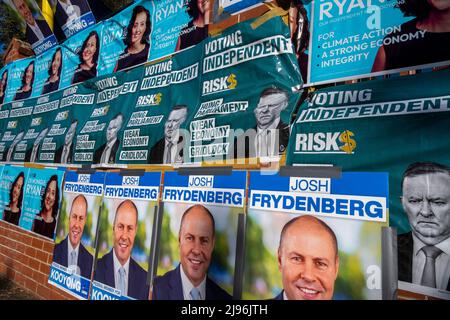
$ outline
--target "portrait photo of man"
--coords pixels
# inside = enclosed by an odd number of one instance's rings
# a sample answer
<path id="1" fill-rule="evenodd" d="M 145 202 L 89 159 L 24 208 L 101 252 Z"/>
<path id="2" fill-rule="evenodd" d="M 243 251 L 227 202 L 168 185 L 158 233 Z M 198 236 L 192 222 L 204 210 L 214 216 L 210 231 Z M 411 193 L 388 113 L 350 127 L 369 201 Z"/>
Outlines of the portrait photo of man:
<path id="1" fill-rule="evenodd" d="M 27 3 L 23 0 L 12 0 L 12 2 L 15 7 L 17 11 L 26 23 L 26 37 L 31 45 L 40 41 L 52 35 L 52 31 L 45 20 L 35 19 Z"/>
<path id="2" fill-rule="evenodd" d="M 120 112 L 109 122 L 106 132 L 105 130 L 106 138 L 106 143 L 97 149 L 94 154 L 94 163 L 107 164 L 114 164 L 115 162 L 116 154 L 118 150 L 120 144 L 120 140 L 118 138 L 118 134 L 123 124 L 124 117 Z"/>
<path id="3" fill-rule="evenodd" d="M 21 141 L 24 135 L 24 131 L 22 131 L 18 133 L 11 144 L 7 152 L 6 157 L 6 162 L 11 162 L 9 161 L 13 160 L 13 154 L 15 150 L 16 145 Z"/>
<path id="4" fill-rule="evenodd" d="M 183 137 L 179 133 L 179 128 L 186 120 L 188 112 L 188 107 L 185 105 L 176 105 L 171 111 L 164 126 L 164 137 L 155 144 L 150 151 L 149 164 L 169 164 L 182 162 L 183 156 L 183 148 L 181 147 L 183 142 Z"/>
<path id="5" fill-rule="evenodd" d="M 339 263 L 338 246 L 336 236 L 332 229 L 324 222 L 312 216 L 305 215 L 291 219 L 288 223 L 285 224 L 281 232 L 278 250 L 278 264 L 282 279 L 283 291 L 274 298 L 277 300 L 331 300 L 334 292 L 334 286 L 339 270 Z"/>
<path id="6" fill-rule="evenodd" d="M 231 296 L 211 279 L 209 278 L 207 274 L 215 244 L 215 223 L 214 218 L 210 211 L 202 205 L 194 205 L 189 208 L 183 213 L 180 224 L 178 239 L 180 259 L 179 265 L 174 269 L 154 279 L 154 283 L 152 297 L 153 300 L 230 300 Z"/>
<path id="7" fill-rule="evenodd" d="M 135 204 L 130 200 L 125 200 L 119 204 L 116 210 L 113 226 L 113 248 L 106 254 L 98 260 L 94 280 L 120 290 L 122 296 L 127 296 L 135 299 L 144 300 L 148 300 L 149 288 L 147 284 L 147 272 L 131 257 L 138 226 L 138 210 Z"/>
<path id="8" fill-rule="evenodd" d="M 398 276 L 399 280 L 433 288 L 450 291 L 450 170 L 449 166 L 433 162 L 417 162 L 408 166 L 403 175 L 401 184 L 402 190 L 401 202 L 408 219 L 411 228 L 410 232 L 398 235 L 397 239 L 398 251 Z"/>
<path id="9" fill-rule="evenodd" d="M 74 140 L 78 123 L 78 120 L 73 120 L 68 129 L 64 139 L 64 143 L 61 147 L 56 150 L 55 155 L 55 163 L 67 164 L 71 164 L 72 162 L 73 153 L 74 147 Z"/>
<path id="10" fill-rule="evenodd" d="M 69 215 L 69 229 L 66 238 L 59 243 L 55 245 L 53 261 L 58 264 L 67 267 L 77 274 L 90 280 L 93 262 L 93 257 L 84 246 L 81 241 L 83 234 L 87 216 L 87 210 L 88 206 L 86 198 L 82 195 L 77 195 L 72 202 Z"/>
<path id="11" fill-rule="evenodd" d="M 78 19 L 86 13 L 90 11 L 89 5 L 88 5 L 86 0 L 57 0 L 55 14 L 55 16 L 62 27 L 74 20 Z"/>
<path id="12" fill-rule="evenodd" d="M 25 162 L 35 163 L 38 159 L 40 148 L 43 141 L 43 140 L 47 134 L 48 130 L 48 128 L 44 128 L 39 134 L 35 140 L 33 144 L 33 147 L 26 152 L 25 157 Z"/>

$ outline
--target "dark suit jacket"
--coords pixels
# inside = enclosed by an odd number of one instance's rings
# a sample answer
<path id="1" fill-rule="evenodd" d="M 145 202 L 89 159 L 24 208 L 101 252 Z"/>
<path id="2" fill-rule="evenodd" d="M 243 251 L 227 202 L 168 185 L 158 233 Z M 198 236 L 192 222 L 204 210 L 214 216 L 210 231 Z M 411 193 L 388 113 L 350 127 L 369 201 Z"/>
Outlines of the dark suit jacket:
<path id="1" fill-rule="evenodd" d="M 120 144 L 120 140 L 118 138 L 112 147 L 110 155 L 108 160 L 108 164 L 114 164 L 115 162 L 116 154 L 118 150 Z M 102 154 L 104 150 L 106 147 L 107 143 L 105 143 L 95 151 L 93 161 L 93 163 L 97 163 L 96 164 L 100 163 Z"/>
<path id="2" fill-rule="evenodd" d="M 278 146 L 279 150 L 278 151 L 279 154 L 283 153 L 287 148 L 289 140 L 289 125 L 285 124 L 280 119 L 280 121 L 276 129 L 279 129 Z M 256 157 L 256 151 L 254 145 L 254 140 L 250 141 L 248 137 L 246 137 L 244 147 L 245 145 L 245 149 L 244 158 L 251 158 Z M 234 159 L 241 158 L 243 157 L 238 153 L 238 145 L 236 140 L 240 138 L 239 136 L 234 138 Z M 251 128 L 257 132 L 257 126 Z M 242 145 L 242 142 L 239 143 Z"/>
<path id="3" fill-rule="evenodd" d="M 273 300 L 284 300 L 284 299 L 283 295 L 284 291 L 283 289 L 277 296 L 272 299 Z"/>
<path id="4" fill-rule="evenodd" d="M 143 269 L 131 258 L 130 259 L 128 281 L 128 292 L 127 296 L 137 299 L 142 300 L 148 300 L 149 288 L 147 284 L 147 272 Z M 97 267 L 94 276 L 94 280 L 98 281 L 111 287 L 115 287 L 114 267 L 113 256 L 113 252 L 112 250 L 107 254 L 97 261 Z"/>
<path id="5" fill-rule="evenodd" d="M 54 163 L 61 163 L 63 148 L 64 150 L 64 143 L 61 147 L 56 150 L 55 154 L 55 158 Z M 73 151 L 74 145 L 73 141 L 70 149 L 67 161 L 68 164 L 72 163 Z"/>
<path id="6" fill-rule="evenodd" d="M 61 26 L 67 23 L 68 18 L 67 14 L 63 8 L 59 3 L 59 1 L 57 1 L 56 5 L 55 16 L 58 22 Z M 72 5 L 77 5 L 80 9 L 80 16 L 82 16 L 86 13 L 90 11 L 90 9 L 86 1 L 87 0 L 71 0 Z"/>
<path id="7" fill-rule="evenodd" d="M 152 298 L 154 300 L 184 300 L 181 276 L 180 265 L 178 265 L 175 269 L 168 272 L 165 275 L 155 278 L 154 282 Z M 205 300 L 231 300 L 232 298 L 228 293 L 207 277 L 206 281 L 205 296 L 206 294 Z"/>
<path id="8" fill-rule="evenodd" d="M 398 261 L 398 280 L 412 283 L 412 276 L 413 254 L 413 241 L 412 232 L 408 232 L 408 233 L 397 235 Z M 450 278 L 446 290 L 450 292 Z"/>
<path id="9" fill-rule="evenodd" d="M 149 157 L 148 162 L 150 164 L 163 164 L 164 157 L 165 139 L 166 138 L 163 138 L 160 140 L 151 148 Z M 179 150 L 178 155 L 182 160 L 183 158 L 183 149 L 185 148 L 181 148 L 181 150 Z M 178 142 L 178 144 L 182 143 L 183 141 L 184 140 L 182 136 L 180 136 Z"/>
<path id="10" fill-rule="evenodd" d="M 90 280 L 91 276 L 93 262 L 93 258 L 91 254 L 85 248 L 81 242 L 80 244 L 77 264 L 80 269 L 81 276 Z M 53 261 L 63 266 L 68 267 L 68 237 L 67 237 L 58 244 L 55 245 Z"/>
<path id="11" fill-rule="evenodd" d="M 35 145 L 31 146 L 31 148 L 26 151 L 25 156 L 24 162 L 30 162 L 32 151 L 34 146 Z M 41 145 L 39 145 L 36 157 L 36 159 L 34 160 L 38 161 L 39 159 L 39 157 Z"/>
<path id="12" fill-rule="evenodd" d="M 45 20 L 43 20 L 35 19 L 36 23 L 40 29 L 44 36 L 44 39 L 52 35 L 52 32 L 47 23 Z M 39 40 L 35 34 L 32 30 L 27 23 L 26 31 L 26 35 L 28 42 L 32 45 L 38 42 Z"/>

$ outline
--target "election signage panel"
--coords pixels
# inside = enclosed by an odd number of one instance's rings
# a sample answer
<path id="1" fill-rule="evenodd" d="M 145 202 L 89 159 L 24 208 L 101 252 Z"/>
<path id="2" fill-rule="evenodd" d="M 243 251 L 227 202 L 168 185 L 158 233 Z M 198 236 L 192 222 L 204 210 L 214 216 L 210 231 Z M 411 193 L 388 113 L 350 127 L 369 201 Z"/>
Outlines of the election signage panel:
<path id="1" fill-rule="evenodd" d="M 62 185 L 65 171 L 58 169 L 40 169 L 30 168 L 27 180 L 24 186 L 23 213 L 19 222 L 20 227 L 53 240 L 55 235 L 57 220 L 58 220 L 62 196 Z"/>
<path id="2" fill-rule="evenodd" d="M 5 102 L 7 102 L 25 99 L 31 97 L 32 93 L 35 76 L 35 58 L 27 58 L 25 59 L 17 60 L 9 65 L 8 80 L 8 84 L 5 98 Z"/>
<path id="3" fill-rule="evenodd" d="M 55 244 L 50 272 L 48 282 L 76 297 L 80 299 L 88 299 L 90 287 L 90 282 L 93 265 L 95 250 L 95 241 L 97 230 L 98 219 L 103 196 L 104 182 L 106 173 L 102 172 L 98 172 L 91 174 L 83 174 L 72 171 L 68 171 L 65 177 L 60 214 L 56 231 Z"/>
<path id="4" fill-rule="evenodd" d="M 1 0 L 6 4 L 6 8 L 12 13 L 19 26 L 20 29 L 25 35 L 36 55 L 38 55 L 56 45 L 57 45 L 57 40 L 42 13 L 36 1 L 32 0 Z"/>
<path id="5" fill-rule="evenodd" d="M 67 38 L 88 27 L 96 23 L 95 18 L 92 12 L 87 0 L 48 0 L 51 2 L 52 8 L 56 22 L 61 28 L 64 34 Z"/>
<path id="6" fill-rule="evenodd" d="M 245 257 L 243 292 L 243 299 L 264 299 L 271 298 L 283 300 L 306 299 L 381 299 L 381 228 L 387 225 L 388 213 L 388 174 L 382 173 L 344 172 L 340 179 L 320 178 L 287 177 L 276 174 L 269 175 L 258 172 L 250 172 L 250 191 L 246 226 Z M 302 275 L 307 267 L 309 272 Z"/>
<path id="7" fill-rule="evenodd" d="M 0 108 L 4 103 L 8 102 L 6 100 L 6 95 L 8 83 L 9 71 L 9 65 L 6 65 L 0 69 Z"/>
<path id="8" fill-rule="evenodd" d="M 5 165 L 2 169 L 3 169 L 0 187 L 0 209 L 2 220 L 19 226 L 19 221 L 21 217 L 23 208 L 23 202 L 25 185 L 28 177 L 28 168 Z"/>
<path id="9" fill-rule="evenodd" d="M 450 125 L 449 100 L 450 70 L 444 70 L 435 72 L 363 84 L 349 85 L 316 91 L 302 106 L 292 130 L 292 143 L 289 148 L 287 164 L 330 164 L 341 167 L 345 170 L 353 170 L 370 169 L 389 173 L 390 197 L 390 226 L 397 228 L 399 253 L 399 280 L 407 282 L 412 282 L 420 285 L 423 269 L 414 273 L 418 276 L 412 279 L 411 272 L 411 251 L 413 239 L 411 231 L 417 236 L 423 233 L 434 235 L 426 242 L 431 243 L 443 242 L 449 229 L 448 223 L 438 220 L 443 213 L 448 214 L 448 209 L 438 210 L 436 206 L 431 217 L 419 210 L 414 212 L 412 203 L 423 204 L 422 194 L 427 199 L 449 199 L 448 180 L 445 175 L 450 165 L 449 158 L 448 129 Z M 448 276 L 442 275 L 440 287 L 443 291 L 447 289 Z M 419 227 L 428 219 L 431 220 L 428 231 Z M 427 188 L 423 189 L 422 179 L 428 179 Z M 410 175 L 418 179 L 407 179 Z M 436 175 L 439 179 L 431 181 Z M 427 88 L 422 87 L 427 82 Z M 404 140 L 407 132 L 408 139 Z M 446 202 L 436 201 L 442 204 Z"/>
<path id="10" fill-rule="evenodd" d="M 224 13 L 235 14 L 249 9 L 263 2 L 262 0 L 213 0 L 218 3 L 218 11 L 222 13 L 223 14 Z"/>
<path id="11" fill-rule="evenodd" d="M 161 180 L 161 172 L 148 172 L 138 176 L 133 176 L 116 173 L 108 173 L 106 177 L 102 210 L 100 217 L 97 253 L 98 258 L 95 271 L 91 299 L 96 300 L 126 300 L 131 299 L 148 300 L 149 294 L 149 285 L 147 281 L 147 274 L 149 267 L 149 257 L 153 234 L 153 227 Z"/>
<path id="12" fill-rule="evenodd" d="M 5 140 L 3 139 L 4 135 L 6 132 L 6 128 L 9 120 L 9 116 L 11 104 L 4 104 L 0 106 L 0 162 L 6 161 L 5 160 L 7 149 L 6 146 L 8 141 L 10 141 L 11 137 L 9 139 Z"/>
<path id="13" fill-rule="evenodd" d="M 193 112 L 189 128 L 190 132 L 189 161 L 194 162 L 240 158 L 278 158 L 286 150 L 289 138 L 289 120 L 299 97 L 298 89 L 302 82 L 293 50 L 288 28 L 277 15 L 265 22 L 257 19 L 246 21 L 229 28 L 216 37 L 211 37 L 203 43 L 204 53 L 202 63 L 201 94 L 200 103 Z"/>
<path id="14" fill-rule="evenodd" d="M 62 53 L 62 47 L 55 47 L 36 57 L 35 62 L 36 68 L 34 86 L 33 92 L 32 96 L 37 97 L 41 95 L 51 93 L 49 92 L 58 91 L 62 75 L 62 68 L 63 64 Z"/>
<path id="15" fill-rule="evenodd" d="M 154 281 L 152 299 L 157 300 L 180 300 L 189 299 L 189 293 L 183 295 L 184 290 L 190 291 L 189 286 L 198 286 L 202 281 L 206 281 L 205 290 L 200 293 L 200 299 L 213 300 L 225 300 L 230 299 L 233 292 L 233 281 L 235 274 L 235 265 L 239 258 L 236 254 L 237 243 L 238 217 L 243 212 L 246 184 L 246 171 L 234 171 L 231 175 L 225 176 L 214 175 L 198 176 L 194 175 L 182 176 L 174 172 L 165 173 L 163 195 L 164 207 L 159 242 L 159 259 L 157 269 L 157 276 Z"/>
<path id="16" fill-rule="evenodd" d="M 65 88 L 73 84 L 79 83 L 96 77 L 98 72 L 99 67 L 103 64 L 103 57 L 101 54 L 101 36 L 102 26 L 99 24 L 90 27 L 80 32 L 75 36 L 69 38 L 60 46 L 64 47 L 62 51 L 63 61 L 62 75 L 60 85 L 61 88 Z"/>
<path id="17" fill-rule="evenodd" d="M 370 76 L 373 72 L 377 75 L 420 66 L 424 67 L 433 64 L 450 62 L 450 48 L 441 44 L 448 42 L 449 38 L 448 26 L 444 28 L 444 23 L 441 19 L 442 12 L 434 3 L 425 3 L 419 8 L 417 3 L 411 0 L 387 1 L 382 0 L 368 1 L 348 1 L 344 3 L 328 0 L 315 0 L 307 6 L 311 7 L 311 34 L 309 52 L 309 71 L 308 84 L 314 84 L 332 82 L 353 78 Z"/>
<path id="18" fill-rule="evenodd" d="M 154 25 L 151 18 L 154 17 L 154 7 L 155 3 L 152 1 L 138 1 L 102 23 L 102 51 L 103 63 L 99 68 L 99 75 L 105 75 L 147 62 L 150 56 L 152 40 L 151 35 Z"/>

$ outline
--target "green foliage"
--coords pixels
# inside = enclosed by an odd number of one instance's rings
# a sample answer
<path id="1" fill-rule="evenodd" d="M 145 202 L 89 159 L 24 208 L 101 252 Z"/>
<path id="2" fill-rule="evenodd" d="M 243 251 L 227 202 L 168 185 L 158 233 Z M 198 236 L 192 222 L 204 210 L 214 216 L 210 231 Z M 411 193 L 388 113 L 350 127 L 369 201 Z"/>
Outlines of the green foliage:
<path id="1" fill-rule="evenodd" d="M 109 221 L 108 216 L 109 218 L 109 211 L 106 205 L 103 205 L 100 213 L 99 220 L 99 224 L 100 224 L 99 228 L 98 243 L 99 257 L 100 257 L 107 253 L 110 248 L 111 246 L 112 248 L 112 226 Z"/>
<path id="2" fill-rule="evenodd" d="M 68 232 L 68 220 L 67 205 L 67 201 L 65 197 L 62 198 L 61 206 L 58 219 L 58 224 L 56 238 L 56 243 L 57 243 L 63 240 L 66 236 Z"/>
<path id="3" fill-rule="evenodd" d="M 161 275 L 172 269 L 173 269 L 173 262 L 179 260 L 178 239 L 172 232 L 170 228 L 170 215 L 166 212 L 164 212 L 163 217 L 161 230 L 160 235 L 160 248 L 158 268 L 158 275 Z"/>
<path id="4" fill-rule="evenodd" d="M 355 255 L 351 255 L 341 252 L 339 253 L 340 263 L 340 267 L 337 279 L 335 283 L 335 294 L 345 295 L 337 298 L 354 299 L 359 300 L 364 298 L 365 279 L 362 270 L 362 266 L 360 262 L 359 257 Z"/>
<path id="5" fill-rule="evenodd" d="M 104 4 L 114 12 L 116 12 L 133 2 L 133 0 L 103 0 Z"/>
<path id="6" fill-rule="evenodd" d="M 26 41 L 25 34 L 22 32 L 20 22 L 18 19 L 18 17 L 11 12 L 6 4 L 0 1 L 0 52 L 1 54 L 5 50 L 11 41 L 13 37 Z M 0 67 L 3 67 L 2 59 L 0 59 Z"/>

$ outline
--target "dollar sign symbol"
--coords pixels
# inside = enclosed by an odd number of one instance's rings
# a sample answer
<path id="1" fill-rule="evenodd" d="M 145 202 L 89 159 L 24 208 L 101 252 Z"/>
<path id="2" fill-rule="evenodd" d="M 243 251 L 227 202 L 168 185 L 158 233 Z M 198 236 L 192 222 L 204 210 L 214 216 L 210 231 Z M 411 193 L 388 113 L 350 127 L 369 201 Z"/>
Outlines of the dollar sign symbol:
<path id="1" fill-rule="evenodd" d="M 155 104 L 158 105 L 159 105 L 162 99 L 162 95 L 163 94 L 159 93 L 157 94 L 156 95 L 155 100 Z"/>
<path id="2" fill-rule="evenodd" d="M 339 139 L 340 142 L 344 143 L 344 145 L 340 147 L 340 149 L 348 154 L 351 154 L 352 152 L 356 147 L 356 141 L 351 138 L 352 137 L 354 136 L 354 133 L 348 130 L 346 130 L 340 134 Z"/>
<path id="3" fill-rule="evenodd" d="M 237 80 L 234 78 L 236 77 L 235 74 L 232 74 L 228 77 L 227 82 L 229 83 L 229 87 L 227 88 L 232 89 L 236 88 L 237 84 Z"/>

